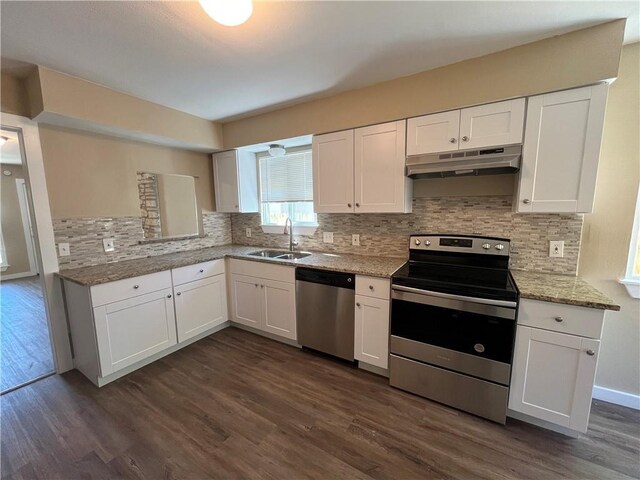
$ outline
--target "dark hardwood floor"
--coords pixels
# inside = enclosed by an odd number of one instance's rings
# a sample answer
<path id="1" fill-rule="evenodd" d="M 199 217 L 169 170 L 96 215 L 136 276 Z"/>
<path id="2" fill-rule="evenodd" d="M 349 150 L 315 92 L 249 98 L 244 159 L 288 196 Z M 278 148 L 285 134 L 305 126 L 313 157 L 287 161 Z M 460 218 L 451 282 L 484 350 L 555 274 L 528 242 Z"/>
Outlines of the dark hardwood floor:
<path id="1" fill-rule="evenodd" d="M 594 404 L 588 435 L 575 440 L 513 420 L 504 427 L 389 387 L 385 378 L 230 327 L 98 390 L 76 371 L 60 376 L 53 376 L 1 397 L 1 467 L 3 477 L 16 479 L 137 478 L 174 478 L 369 479 L 484 478 L 488 479 L 633 478 L 640 477 L 640 414 L 636 411 L 603 403 Z"/>
<path id="2" fill-rule="evenodd" d="M 35 276 L 20 279 L 0 281 L 0 391 L 4 391 L 54 371 L 53 361 L 42 290 L 39 276 Z"/>

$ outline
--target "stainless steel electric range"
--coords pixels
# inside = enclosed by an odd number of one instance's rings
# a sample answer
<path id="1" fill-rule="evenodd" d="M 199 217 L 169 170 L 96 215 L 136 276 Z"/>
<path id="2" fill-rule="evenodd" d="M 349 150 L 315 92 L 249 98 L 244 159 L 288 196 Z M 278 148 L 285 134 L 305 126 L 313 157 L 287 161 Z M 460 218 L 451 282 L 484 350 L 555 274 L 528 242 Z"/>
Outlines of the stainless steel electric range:
<path id="1" fill-rule="evenodd" d="M 505 424 L 515 335 L 518 291 L 508 269 L 510 249 L 509 239 L 460 235 L 425 235 L 411 235 L 409 261 L 392 276 L 392 301 L 389 374 L 391 385 L 497 422 Z"/>

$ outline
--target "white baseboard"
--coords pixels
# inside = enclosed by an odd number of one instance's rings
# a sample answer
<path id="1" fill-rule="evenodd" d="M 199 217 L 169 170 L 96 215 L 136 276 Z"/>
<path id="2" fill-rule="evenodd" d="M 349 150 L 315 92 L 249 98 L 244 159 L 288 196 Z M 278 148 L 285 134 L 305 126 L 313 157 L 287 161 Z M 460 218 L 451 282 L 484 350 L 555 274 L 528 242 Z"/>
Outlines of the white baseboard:
<path id="1" fill-rule="evenodd" d="M 635 409 L 640 411 L 640 395 L 636 395 L 599 386 L 593 386 L 593 398 L 615 404 Z"/>
<path id="2" fill-rule="evenodd" d="M 29 277 L 37 275 L 35 271 L 26 271 L 28 272 L 23 272 L 12 274 L 1 274 L 0 276 L 0 280 L 10 280 Z"/>

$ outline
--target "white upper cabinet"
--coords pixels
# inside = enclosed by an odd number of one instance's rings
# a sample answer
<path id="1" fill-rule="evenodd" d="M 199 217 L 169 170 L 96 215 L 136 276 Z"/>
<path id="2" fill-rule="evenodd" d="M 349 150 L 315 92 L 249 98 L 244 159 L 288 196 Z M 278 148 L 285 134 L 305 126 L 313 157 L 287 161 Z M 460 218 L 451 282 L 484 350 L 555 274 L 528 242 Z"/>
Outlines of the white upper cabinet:
<path id="1" fill-rule="evenodd" d="M 254 153 L 238 150 L 231 150 L 213 154 L 214 184 L 216 207 L 216 212 L 227 212 L 254 213 L 259 211 L 258 192 L 257 163 Z"/>
<path id="2" fill-rule="evenodd" d="M 349 213 L 354 211 L 354 130 L 349 130 L 327 134 L 313 136 L 312 147 L 314 209 L 316 213 Z"/>
<path id="3" fill-rule="evenodd" d="M 428 115 L 409 119 L 407 126 L 407 156 L 420 155 L 478 148 L 515 144 L 521 143 L 523 134 L 525 106 L 525 98 L 512 100 Z"/>
<path id="4" fill-rule="evenodd" d="M 518 99 L 462 109 L 460 116 L 460 149 L 481 148 L 504 145 L 517 144 L 522 142 L 524 124 L 525 98 Z"/>
<path id="5" fill-rule="evenodd" d="M 406 121 L 399 121 L 322 135 L 313 136 L 313 158 L 314 208 L 316 213 L 402 213 L 411 211 L 412 181 L 405 176 L 405 143 Z"/>
<path id="6" fill-rule="evenodd" d="M 458 149 L 460 125 L 460 110 L 456 110 L 408 119 L 407 138 L 407 155 L 417 155 L 430 153 L 454 151 Z"/>
<path id="7" fill-rule="evenodd" d="M 593 208 L 597 173 L 608 89 L 606 83 L 592 86 L 542 95 L 529 98 L 528 103 L 526 128 L 524 137 L 523 156 L 515 202 L 516 212 L 553 213 L 590 213 Z"/>
<path id="8" fill-rule="evenodd" d="M 355 129 L 355 213 L 411 212 L 412 181 L 405 176 L 405 141 L 406 121 L 393 122 Z"/>

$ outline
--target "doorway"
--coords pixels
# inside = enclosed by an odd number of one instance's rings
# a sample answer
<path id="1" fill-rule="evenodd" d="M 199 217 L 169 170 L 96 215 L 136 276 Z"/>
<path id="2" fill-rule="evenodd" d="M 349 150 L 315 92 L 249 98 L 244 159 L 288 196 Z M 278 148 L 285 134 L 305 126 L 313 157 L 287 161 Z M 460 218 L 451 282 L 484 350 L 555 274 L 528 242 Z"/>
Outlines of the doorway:
<path id="1" fill-rule="evenodd" d="M 32 213 L 29 183 L 20 130 L 1 128 L 0 133 L 0 326 L 0 393 L 5 393 L 55 372 L 43 285 L 38 266 L 40 262 Z"/>

